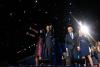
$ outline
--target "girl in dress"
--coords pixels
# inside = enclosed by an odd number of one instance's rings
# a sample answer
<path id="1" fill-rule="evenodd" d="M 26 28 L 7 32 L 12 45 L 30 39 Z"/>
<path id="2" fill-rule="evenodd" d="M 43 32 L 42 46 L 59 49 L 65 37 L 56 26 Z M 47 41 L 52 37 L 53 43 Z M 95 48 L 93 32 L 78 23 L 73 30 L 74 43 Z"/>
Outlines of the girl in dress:
<path id="1" fill-rule="evenodd" d="M 91 67 L 93 67 L 93 62 L 90 54 L 89 47 L 90 43 L 88 39 L 85 35 L 83 31 L 82 33 L 82 30 L 79 30 L 79 36 L 78 40 L 79 46 L 77 48 L 79 52 L 80 50 L 80 55 L 82 59 L 86 59 L 84 58 L 87 57 L 90 63 Z"/>

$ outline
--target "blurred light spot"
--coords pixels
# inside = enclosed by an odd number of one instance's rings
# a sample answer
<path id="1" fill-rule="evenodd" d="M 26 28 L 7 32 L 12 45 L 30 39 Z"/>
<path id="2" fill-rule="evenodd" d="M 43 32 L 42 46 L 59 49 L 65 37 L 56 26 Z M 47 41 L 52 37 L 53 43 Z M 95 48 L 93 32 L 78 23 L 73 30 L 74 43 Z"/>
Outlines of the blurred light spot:
<path id="1" fill-rule="evenodd" d="M 24 11 L 24 15 L 26 13 L 25 9 Z"/>
<path id="2" fill-rule="evenodd" d="M 12 14 L 14 13 L 10 13 L 10 16 L 14 15 Z"/>
<path id="3" fill-rule="evenodd" d="M 45 11 L 45 15 L 46 14 L 49 12 Z"/>

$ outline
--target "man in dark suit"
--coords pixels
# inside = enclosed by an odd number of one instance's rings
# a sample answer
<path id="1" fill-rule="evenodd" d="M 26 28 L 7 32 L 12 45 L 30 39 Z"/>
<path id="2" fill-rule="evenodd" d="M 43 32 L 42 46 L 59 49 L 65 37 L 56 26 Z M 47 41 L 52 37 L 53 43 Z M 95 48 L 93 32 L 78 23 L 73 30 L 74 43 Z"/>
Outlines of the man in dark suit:
<path id="1" fill-rule="evenodd" d="M 73 56 L 76 51 L 77 44 L 76 46 L 77 42 L 77 36 L 73 31 L 72 25 L 71 27 L 70 25 L 67 29 L 68 32 L 65 37 L 65 46 L 66 52 L 68 52 L 70 60 L 69 59 L 71 67 L 75 66 L 74 65 L 74 56 Z M 68 56 L 68 55 L 67 54 L 67 56 Z"/>
<path id="2" fill-rule="evenodd" d="M 45 42 L 43 43 L 45 43 L 44 50 L 44 59 L 48 60 L 51 64 L 52 61 L 52 58 L 53 50 L 55 43 L 55 41 L 54 34 L 53 34 L 51 25 L 47 25 L 46 28 L 45 38 Z"/>

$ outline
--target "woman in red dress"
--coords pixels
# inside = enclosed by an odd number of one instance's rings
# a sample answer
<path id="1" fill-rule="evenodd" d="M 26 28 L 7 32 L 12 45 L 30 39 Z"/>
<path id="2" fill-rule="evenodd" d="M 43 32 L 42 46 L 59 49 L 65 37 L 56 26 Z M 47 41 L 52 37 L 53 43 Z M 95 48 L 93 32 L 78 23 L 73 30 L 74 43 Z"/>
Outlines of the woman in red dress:
<path id="1" fill-rule="evenodd" d="M 43 51 L 42 53 L 43 49 L 44 42 L 43 44 L 43 38 L 41 34 L 40 35 L 38 39 L 38 41 L 36 47 L 36 54 L 35 52 L 36 55 L 35 60 L 35 64 L 38 65 L 39 64 L 39 60 L 41 60 L 42 56 Z M 40 33 L 41 33 L 41 32 L 40 31 Z"/>

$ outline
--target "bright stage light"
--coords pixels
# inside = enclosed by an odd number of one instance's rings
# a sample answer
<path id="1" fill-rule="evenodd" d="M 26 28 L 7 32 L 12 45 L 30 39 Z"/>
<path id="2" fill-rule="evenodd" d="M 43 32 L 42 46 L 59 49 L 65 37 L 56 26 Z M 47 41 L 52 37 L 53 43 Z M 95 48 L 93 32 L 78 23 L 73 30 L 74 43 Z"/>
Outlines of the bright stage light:
<path id="1" fill-rule="evenodd" d="M 89 32 L 89 28 L 88 27 L 83 25 L 82 27 L 81 25 L 81 29 L 83 33 L 88 34 Z"/>
<path id="2" fill-rule="evenodd" d="M 83 27 L 82 29 L 85 30 L 88 34 L 89 38 L 90 38 L 95 42 L 97 41 L 92 37 L 90 33 L 91 33 L 91 32 L 87 26 L 85 26 L 87 28 L 84 28 L 84 27 L 82 24 L 81 20 L 80 23 L 75 17 L 71 15 L 73 18 L 81 28 L 82 25 Z M 87 30 L 88 31 L 86 31 L 86 30 Z"/>
<path id="3" fill-rule="evenodd" d="M 90 33 L 88 26 L 82 24 L 81 20 L 78 24 L 79 24 L 80 28 L 80 29 L 85 35 L 89 35 L 89 31 Z"/>

